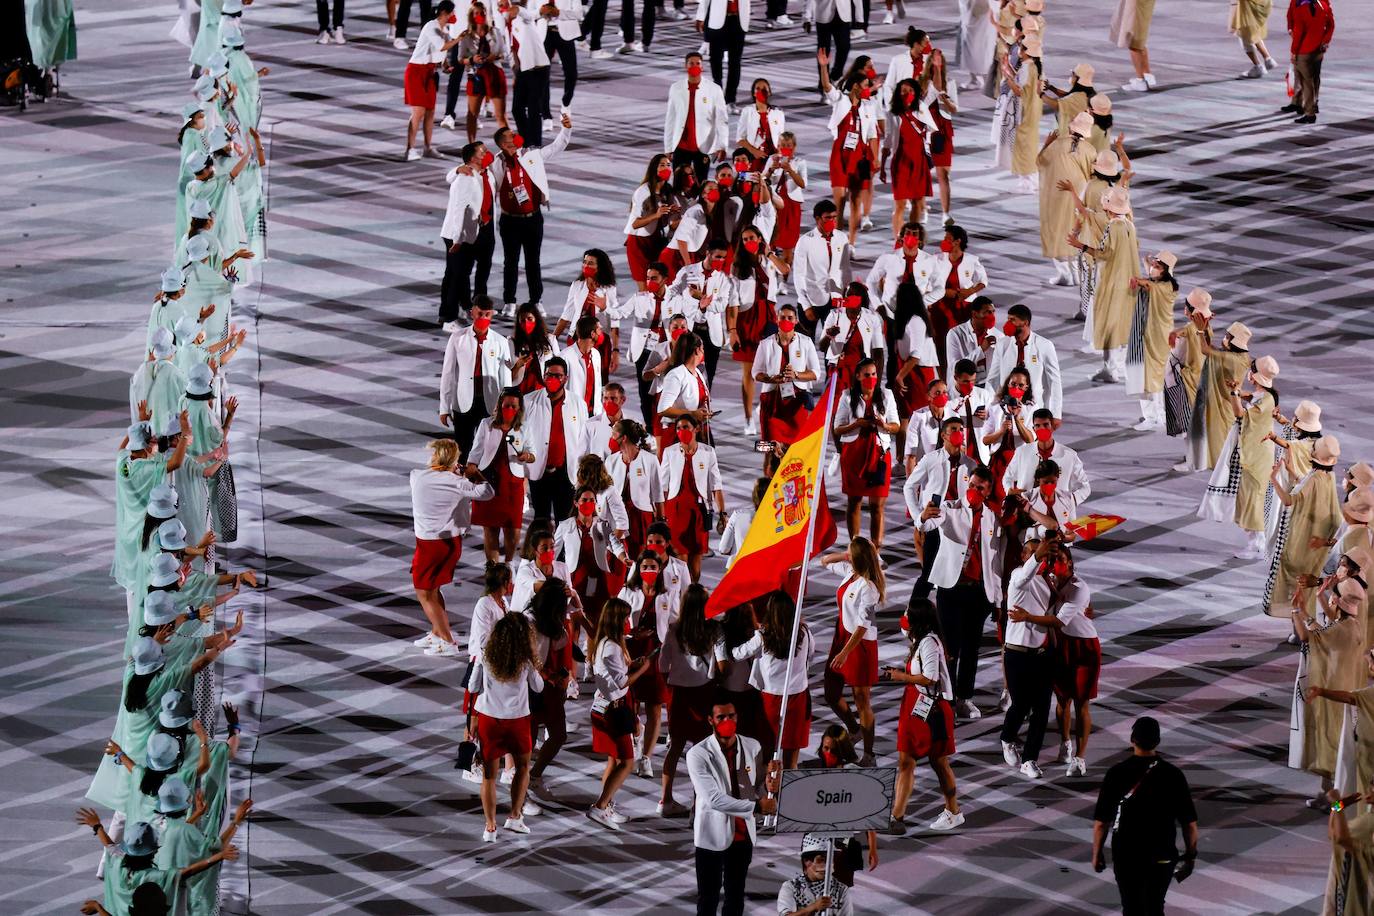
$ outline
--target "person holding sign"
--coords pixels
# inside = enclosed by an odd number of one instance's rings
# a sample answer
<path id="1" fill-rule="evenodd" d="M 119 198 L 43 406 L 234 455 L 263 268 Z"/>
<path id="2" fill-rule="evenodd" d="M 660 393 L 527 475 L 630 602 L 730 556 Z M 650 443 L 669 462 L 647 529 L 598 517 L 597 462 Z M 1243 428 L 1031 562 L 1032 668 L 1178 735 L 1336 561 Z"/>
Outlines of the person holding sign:
<path id="1" fill-rule="evenodd" d="M 853 906 L 846 886 L 837 881 L 826 882 L 826 857 L 828 842 L 825 838 L 809 834 L 803 838 L 801 854 L 802 874 L 784 882 L 777 896 L 777 916 L 809 916 L 816 913 L 829 913 L 833 916 L 853 916 Z"/>

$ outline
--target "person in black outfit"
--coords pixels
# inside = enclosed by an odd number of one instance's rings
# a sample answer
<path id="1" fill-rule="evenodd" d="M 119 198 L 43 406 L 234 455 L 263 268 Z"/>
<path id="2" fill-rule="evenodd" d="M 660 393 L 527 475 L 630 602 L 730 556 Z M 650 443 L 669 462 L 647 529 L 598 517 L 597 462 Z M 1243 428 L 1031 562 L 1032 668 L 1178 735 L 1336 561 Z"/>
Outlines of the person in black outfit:
<path id="1" fill-rule="evenodd" d="M 1186 777 L 1177 767 L 1159 757 L 1160 727 L 1156 719 L 1147 716 L 1137 719 L 1131 731 L 1132 756 L 1106 771 L 1094 812 L 1092 864 L 1097 873 L 1106 869 L 1104 847 L 1110 830 L 1113 872 L 1119 889 L 1124 916 L 1162 916 L 1170 878 L 1181 882 L 1192 873 L 1197 853 L 1198 835 L 1197 816 Z M 1180 857 L 1176 845 L 1178 826 L 1183 828 L 1185 850 Z"/>
<path id="2" fill-rule="evenodd" d="M 709 45 L 710 67 L 714 82 L 722 87 L 726 102 L 731 108 L 735 108 L 740 76 L 742 57 L 746 41 L 746 32 L 739 13 L 738 6 L 730 0 L 707 0 L 696 22 L 697 31 L 702 32 Z M 719 27 L 713 28 L 709 24 L 718 6 L 726 6 L 726 11 Z"/>

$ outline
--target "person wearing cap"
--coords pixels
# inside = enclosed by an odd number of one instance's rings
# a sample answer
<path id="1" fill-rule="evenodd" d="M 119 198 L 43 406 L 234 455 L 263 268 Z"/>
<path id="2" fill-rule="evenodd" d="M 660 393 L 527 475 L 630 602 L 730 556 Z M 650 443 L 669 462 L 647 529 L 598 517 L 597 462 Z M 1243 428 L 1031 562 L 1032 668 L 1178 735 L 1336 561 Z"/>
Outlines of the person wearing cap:
<path id="1" fill-rule="evenodd" d="M 1169 332 L 1168 343 L 1171 349 L 1165 383 L 1165 423 L 1169 436 L 1188 435 L 1192 415 L 1206 358 L 1202 342 L 1211 338 L 1210 322 L 1212 317 L 1210 292 L 1201 288 L 1193 288 L 1184 300 L 1185 323 Z M 1184 461 L 1173 469 L 1185 472 L 1192 470 L 1190 460 L 1186 455 Z"/>
<path id="2" fill-rule="evenodd" d="M 203 132 L 208 153 L 194 148 L 185 158 L 183 173 L 187 178 L 179 204 L 174 232 L 174 261 L 181 258 L 186 237 L 214 227 L 214 237 L 225 251 L 238 251 L 248 239 L 243 216 L 242 196 L 246 190 L 245 172 L 253 162 L 256 145 L 247 141 L 239 152 L 232 136 L 223 126 L 215 126 Z M 228 258 L 230 264 L 237 258 Z"/>
<path id="3" fill-rule="evenodd" d="M 243 33 L 235 28 L 222 32 L 221 42 L 228 66 L 228 75 L 236 90 L 232 104 L 241 130 L 248 132 L 256 139 L 262 110 L 260 85 L 260 79 L 270 73 L 270 67 L 255 67 L 251 58 L 244 49 L 245 42 Z"/>
<path id="4" fill-rule="evenodd" d="M 1106 771 L 1093 813 L 1092 866 L 1097 873 L 1106 869 L 1105 847 L 1110 834 L 1112 867 L 1125 913 L 1162 914 L 1170 880 L 1182 882 L 1194 871 L 1199 837 L 1196 812 L 1188 782 L 1181 769 L 1159 756 L 1160 725 L 1152 716 L 1138 718 L 1131 729 L 1132 755 Z M 1184 848 L 1181 856 L 1177 848 L 1178 828 L 1182 827 Z"/>
<path id="5" fill-rule="evenodd" d="M 193 101 L 185 104 L 181 110 L 182 124 L 178 131 L 177 140 L 180 149 L 179 161 L 185 163 L 192 158 L 192 154 L 199 154 L 201 162 L 209 153 L 207 138 L 208 125 L 205 105 L 199 101 Z M 192 177 L 183 167 L 178 173 L 178 194 L 182 196 L 186 184 Z"/>
<path id="6" fill-rule="evenodd" d="M 1294 633 L 1305 648 L 1300 654 L 1293 703 L 1295 707 L 1291 720 L 1298 726 L 1290 729 L 1288 765 L 1320 776 L 1322 786 L 1308 806 L 1323 807 L 1323 794 L 1332 787 L 1337 767 L 1337 753 L 1345 723 L 1345 711 L 1337 704 L 1312 702 L 1308 685 L 1320 685 L 1332 692 L 1352 693 L 1366 684 L 1366 672 L 1360 658 L 1366 651 L 1365 622 L 1358 617 L 1367 602 L 1366 588 L 1353 577 L 1338 578 L 1334 575 L 1326 578 L 1304 577 L 1303 582 L 1317 581 L 1315 585 L 1300 585 L 1291 612 Z M 1322 614 L 1314 618 L 1301 606 L 1308 603 L 1312 594 Z"/>
<path id="7" fill-rule="evenodd" d="M 808 833 L 803 837 L 800 858 L 802 871 L 800 875 L 790 878 L 782 884 L 777 897 L 777 916 L 810 916 L 814 914 L 827 914 L 831 916 L 852 916 L 854 910 L 848 887 L 832 877 L 827 881 L 827 854 L 834 846 L 828 837 Z"/>
<path id="8" fill-rule="evenodd" d="M 1092 126 L 1092 117 L 1085 111 L 1080 111 L 1073 118 L 1064 132 L 1053 130 L 1048 133 L 1036 160 L 1038 171 L 1040 237 L 1042 255 L 1052 261 L 1056 272 L 1047 280 L 1051 285 L 1072 286 L 1075 282 L 1071 266 L 1077 251 L 1068 238 L 1075 214 L 1074 201 L 1086 188 L 1097 154 L 1087 139 Z M 1061 190 L 1065 182 L 1069 183 L 1070 197 Z"/>
<path id="9" fill-rule="evenodd" d="M 1072 69 L 1069 89 L 1063 91 L 1047 83 L 1043 97 L 1045 107 L 1057 113 L 1057 132 L 1061 137 L 1069 134 L 1073 120 L 1077 115 L 1089 111 L 1090 102 L 1098 96 L 1094 87 L 1095 68 L 1090 64 L 1081 62 Z"/>
<path id="10" fill-rule="evenodd" d="M 1070 181 L 1064 180 L 1058 183 L 1058 189 L 1071 195 L 1076 216 L 1073 226 L 1085 246 L 1070 265 L 1075 282 L 1079 288 L 1079 308 L 1072 320 L 1085 320 L 1095 291 L 1097 268 L 1094 252 L 1100 244 L 1110 217 L 1102 207 L 1106 193 L 1115 187 L 1128 188 L 1132 174 L 1124 148 L 1122 136 L 1118 135 L 1114 149 L 1097 152 L 1086 186 L 1079 197 Z"/>
<path id="11" fill-rule="evenodd" d="M 1353 491 L 1342 505 L 1343 528 L 1331 550 L 1330 558 L 1322 571 L 1332 575 L 1349 575 L 1367 587 L 1374 578 L 1374 528 L 1370 527 L 1374 519 L 1374 489 L 1365 487 Z M 1371 602 L 1367 599 L 1360 613 L 1366 623 L 1366 644 L 1374 647 L 1374 617 L 1371 613 Z"/>
<path id="12" fill-rule="evenodd" d="M 1149 30 L 1156 0 L 1120 0 L 1111 22 L 1109 37 L 1117 47 L 1129 49 L 1130 58 L 1136 76 L 1122 87 L 1124 91 L 1145 92 L 1156 88 L 1156 80 L 1150 69 L 1149 53 L 1147 45 Z"/>
<path id="13" fill-rule="evenodd" d="M 1038 31 L 1025 34 L 1012 46 L 1002 64 L 1003 87 L 998 97 L 993 122 L 996 163 L 1017 177 L 1016 192 L 1021 193 L 1035 193 L 1037 189 L 1037 154 L 1039 138 L 1039 125 L 1043 106 L 1041 90 L 1043 75 L 1041 62 L 1042 46 Z"/>
<path id="14" fill-rule="evenodd" d="M 1093 127 L 1088 140 L 1099 154 L 1111 150 L 1115 144 L 1124 142 L 1124 135 L 1118 134 L 1114 141 L 1111 132 L 1114 120 L 1111 98 L 1104 94 L 1098 94 L 1091 99 L 1088 110 L 1093 119 Z"/>
<path id="15" fill-rule="evenodd" d="M 1240 380 L 1236 380 L 1230 391 L 1231 407 L 1235 420 L 1222 449 L 1222 457 L 1214 469 L 1198 513 L 1199 517 L 1220 521 L 1232 521 L 1247 534 L 1247 545 L 1235 555 L 1241 559 L 1261 559 L 1265 554 L 1265 504 L 1271 474 L 1274 470 L 1274 446 L 1272 440 L 1277 399 L 1274 383 L 1280 367 L 1271 355 L 1260 358 L 1247 376 L 1254 390 L 1242 393 Z"/>
<path id="16" fill-rule="evenodd" d="M 189 436 L 181 436 L 174 450 L 169 453 L 161 449 L 149 423 L 145 417 L 146 405 L 140 405 L 140 420 L 129 427 L 126 437 L 120 444 L 115 466 L 115 548 L 111 574 L 130 595 L 130 616 L 135 606 L 134 596 L 140 596 L 139 559 L 152 496 L 156 488 L 166 483 L 169 474 L 176 471 L 185 459 Z M 175 504 L 163 507 L 168 510 L 164 520 L 175 515 Z"/>
<path id="17" fill-rule="evenodd" d="M 1345 795 L 1335 788 L 1329 791 L 1323 801 L 1328 807 L 1328 835 L 1332 848 L 1332 856 L 1325 892 L 1324 913 L 1338 913 L 1344 916 L 1367 916 L 1373 910 L 1369 901 L 1374 901 L 1374 811 L 1374 781 L 1363 780 L 1356 783 L 1356 791 Z M 1357 802 L 1364 802 L 1363 813 L 1353 817 L 1352 806 Z"/>
<path id="18" fill-rule="evenodd" d="M 1118 186 L 1104 194 L 1102 205 L 1109 218 L 1099 243 L 1092 251 L 1098 269 L 1083 335 L 1092 350 L 1102 351 L 1102 369 L 1092 377 L 1094 382 L 1119 383 L 1124 379 L 1125 355 L 1135 297 L 1132 285 L 1140 259 L 1136 228 L 1132 219 L 1129 195 L 1125 188 Z M 1076 231 L 1069 235 L 1069 244 L 1084 251 L 1088 250 Z"/>
<path id="19" fill-rule="evenodd" d="M 241 248 L 226 255 L 211 233 L 202 232 L 185 238 L 183 247 L 179 248 L 177 262 L 185 269 L 186 291 L 181 303 L 181 314 L 199 314 L 211 305 L 215 305 L 214 311 L 208 314 L 205 324 L 208 339 L 222 340 L 228 333 L 232 299 L 238 275 L 233 265 L 241 259 L 250 259 L 256 256 L 248 248 Z"/>
<path id="20" fill-rule="evenodd" d="M 1126 356 L 1126 393 L 1139 399 L 1141 420 L 1133 427 L 1141 432 L 1163 428 L 1165 420 L 1163 399 L 1164 377 L 1169 351 L 1169 336 L 1173 326 L 1173 313 L 1179 286 L 1174 274 L 1178 259 L 1171 251 L 1162 250 L 1146 260 L 1148 274 L 1131 278 L 1131 285 L 1137 293 Z"/>
<path id="21" fill-rule="evenodd" d="M 1320 682 L 1308 672 L 1305 711 L 1315 713 L 1323 707 L 1338 704 L 1354 707 L 1354 729 L 1342 728 L 1338 759 L 1353 755 L 1356 785 L 1369 785 L 1374 779 L 1374 647 L 1366 646 L 1356 664 L 1363 671 L 1354 688 L 1341 689 Z M 1358 547 L 1344 562 L 1350 562 L 1357 553 L 1366 575 L 1374 575 L 1374 552 Z M 1374 811 L 1374 799 L 1367 799 L 1365 812 Z M 1368 611 L 1370 596 L 1366 590 L 1362 611 Z M 1317 700 L 1330 701 L 1323 704 Z"/>
<path id="22" fill-rule="evenodd" d="M 1278 448 L 1283 450 L 1280 478 L 1284 485 L 1290 487 L 1311 470 L 1313 448 L 1322 435 L 1321 408 L 1309 399 L 1298 402 L 1291 419 L 1285 416 L 1276 408 L 1274 415 L 1276 430 L 1270 434 L 1270 441 Z M 1272 524 L 1277 507 L 1274 501 L 1266 500 L 1266 515 L 1268 523 Z M 1279 434 L 1278 428 L 1282 428 L 1284 435 Z"/>
<path id="23" fill-rule="evenodd" d="M 177 775 L 166 780 L 159 792 L 157 810 L 158 851 L 154 859 L 155 867 L 167 870 L 178 870 L 206 858 L 218 849 L 228 847 L 252 805 L 251 799 L 243 799 L 218 837 L 214 832 L 221 819 L 207 815 L 208 805 L 193 806 L 193 797 L 186 783 Z M 217 863 L 208 869 L 183 881 L 187 912 L 192 916 L 213 916 L 218 910 L 219 868 Z"/>
<path id="24" fill-rule="evenodd" d="M 1319 573 L 1342 520 L 1333 472 L 1340 455 L 1340 444 L 1335 436 L 1325 435 L 1314 445 L 1311 471 L 1290 489 L 1280 482 L 1277 467 L 1271 478 L 1272 491 L 1282 504 L 1275 532 L 1269 547 L 1270 561 L 1261 607 L 1269 616 L 1282 617 L 1290 614 L 1296 600 L 1301 600 L 1302 608 L 1310 614 L 1315 606 L 1315 595 L 1298 595 L 1297 590 L 1302 577 Z"/>

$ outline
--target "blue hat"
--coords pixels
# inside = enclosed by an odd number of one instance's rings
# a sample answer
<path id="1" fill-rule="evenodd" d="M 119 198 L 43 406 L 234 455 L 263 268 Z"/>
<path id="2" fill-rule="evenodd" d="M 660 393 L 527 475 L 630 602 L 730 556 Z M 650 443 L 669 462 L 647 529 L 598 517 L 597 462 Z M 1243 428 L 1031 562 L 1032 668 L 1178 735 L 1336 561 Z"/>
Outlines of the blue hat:
<path id="1" fill-rule="evenodd" d="M 209 102 L 215 95 L 217 90 L 214 78 L 208 73 L 203 73 L 194 86 L 194 93 L 201 102 Z"/>
<path id="2" fill-rule="evenodd" d="M 226 56 L 223 51 L 216 51 L 208 60 L 206 64 L 207 69 L 215 76 L 222 76 L 228 73 L 228 61 Z"/>
<path id="3" fill-rule="evenodd" d="M 161 669 L 165 663 L 163 648 L 151 637 L 141 637 L 135 641 L 132 656 L 135 675 L 145 675 L 153 673 Z"/>
<path id="4" fill-rule="evenodd" d="M 170 502 L 174 506 L 179 503 L 179 497 L 175 488 L 169 483 L 164 482 L 154 487 L 150 494 L 150 500 Z"/>
<path id="5" fill-rule="evenodd" d="M 169 729 L 175 729 L 184 728 L 191 721 L 193 714 L 190 695 L 181 689 L 174 689 L 166 692 L 162 697 L 159 721 L 162 726 Z"/>
<path id="6" fill-rule="evenodd" d="M 202 233 L 190 237 L 186 242 L 185 253 L 188 263 L 202 261 L 209 256 L 211 248 L 209 238 Z"/>
<path id="7" fill-rule="evenodd" d="M 138 422 L 129 426 L 127 432 L 130 450 L 138 451 L 148 448 L 152 438 L 151 427 L 146 422 Z"/>
<path id="8" fill-rule="evenodd" d="M 243 5 L 242 0 L 224 0 L 221 7 L 222 14 L 232 16 L 237 15 L 241 15 L 243 11 Z"/>
<path id="9" fill-rule="evenodd" d="M 152 827 L 147 822 L 140 821 L 130 824 L 125 831 L 125 839 L 119 846 L 119 851 L 126 855 L 139 857 L 154 855 L 158 849 L 158 844 Z"/>
<path id="10" fill-rule="evenodd" d="M 178 519 L 169 519 L 159 526 L 157 534 L 159 545 L 164 551 L 179 550 L 186 548 L 187 544 L 187 532 L 183 524 Z"/>
<path id="11" fill-rule="evenodd" d="M 153 499 L 149 501 L 146 512 L 150 518 L 163 520 L 175 517 L 177 512 L 177 505 L 173 502 L 162 500 Z"/>
<path id="12" fill-rule="evenodd" d="M 165 293 L 174 293 L 180 291 L 185 285 L 185 279 L 182 270 L 177 267 L 173 266 L 163 271 L 160 278 L 161 291 Z"/>
<path id="13" fill-rule="evenodd" d="M 202 362 L 194 364 L 188 373 L 187 393 L 194 395 L 205 395 L 210 393 L 213 374 L 208 364 Z"/>
<path id="14" fill-rule="evenodd" d="M 173 775 L 163 781 L 158 793 L 157 812 L 163 814 L 171 814 L 183 812 L 189 808 L 191 795 L 190 790 L 179 775 Z"/>
<path id="15" fill-rule="evenodd" d="M 229 134 L 223 126 L 216 126 L 209 133 L 207 139 L 207 146 L 212 151 L 216 151 L 221 149 L 229 144 L 230 140 Z"/>
<path id="16" fill-rule="evenodd" d="M 168 553 L 160 553 L 151 561 L 149 569 L 149 586 L 159 588 L 173 585 L 178 582 L 180 565 L 175 555 Z"/>
<path id="17" fill-rule="evenodd" d="M 166 328 L 158 328 L 152 335 L 150 348 L 157 359 L 165 359 L 171 356 L 175 350 L 175 341 L 171 331 Z"/>
<path id="18" fill-rule="evenodd" d="M 201 102 L 189 102 L 183 106 L 182 113 L 183 119 L 187 121 L 191 120 L 196 114 L 203 113 L 205 109 Z"/>
<path id="19" fill-rule="evenodd" d="M 145 626 L 158 627 L 173 622 L 177 616 L 177 612 L 173 599 L 172 593 L 165 591 L 153 591 L 146 594 L 143 604 L 143 622 Z"/>
<path id="20" fill-rule="evenodd" d="M 202 150 L 197 149 L 187 154 L 183 164 L 186 170 L 187 174 L 193 175 L 198 173 L 212 164 L 209 154 Z"/>
<path id="21" fill-rule="evenodd" d="M 198 197 L 189 201 L 187 207 L 189 216 L 194 219 L 207 219 L 213 217 L 213 212 L 208 199 L 202 197 Z"/>
<path id="22" fill-rule="evenodd" d="M 173 327 L 173 335 L 178 345 L 192 342 L 200 332 L 200 322 L 196 314 L 184 315 L 176 321 Z"/>
<path id="23" fill-rule="evenodd" d="M 234 27 L 235 28 L 226 27 L 228 22 L 233 22 L 233 20 L 222 20 L 222 25 L 220 31 L 220 38 L 222 46 L 232 49 L 240 49 L 244 47 L 245 42 L 241 29 Z"/>
<path id="24" fill-rule="evenodd" d="M 174 414 L 170 414 L 165 417 L 161 435 L 165 437 L 170 437 L 178 435 L 181 431 L 179 415 Z"/>
<path id="25" fill-rule="evenodd" d="M 145 765 L 146 769 L 162 772 L 166 772 L 174 768 L 180 753 L 179 743 L 174 736 L 161 732 L 152 735 L 147 741 L 145 755 Z M 164 706 L 166 697 L 164 694 Z"/>

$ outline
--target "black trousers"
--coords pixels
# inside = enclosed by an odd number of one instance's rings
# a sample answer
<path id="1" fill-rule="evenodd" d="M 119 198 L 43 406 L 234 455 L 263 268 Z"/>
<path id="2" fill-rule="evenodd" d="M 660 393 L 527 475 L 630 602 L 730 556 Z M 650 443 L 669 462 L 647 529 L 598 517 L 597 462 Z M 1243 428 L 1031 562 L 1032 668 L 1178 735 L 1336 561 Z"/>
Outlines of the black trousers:
<path id="1" fill-rule="evenodd" d="M 556 55 L 563 70 L 563 85 L 560 104 L 567 106 L 571 105 L 578 79 L 578 65 L 575 40 L 565 39 L 551 28 L 547 33 L 545 41 L 545 49 L 551 61 Z M 542 114 L 544 119 L 551 119 L 551 79 L 544 97 Z"/>
<path id="2" fill-rule="evenodd" d="M 701 339 L 704 352 L 703 366 L 706 372 L 708 388 L 713 385 L 714 377 L 722 348 L 715 345 L 711 339 L 707 326 L 703 324 L 692 329 Z"/>
<path id="3" fill-rule="evenodd" d="M 453 68 L 448 75 L 448 81 L 446 89 L 445 116 L 457 117 L 457 107 L 464 90 L 464 68 L 458 56 L 458 47 L 456 44 L 448 53 L 448 63 Z"/>
<path id="4" fill-rule="evenodd" d="M 601 46 L 606 16 L 609 0 L 593 0 L 588 6 L 584 18 L 583 32 L 588 38 L 588 46 L 590 51 L 600 50 Z"/>
<path id="5" fill-rule="evenodd" d="M 1123 916 L 1164 916 L 1165 897 L 1173 874 L 1174 864 L 1170 862 L 1139 861 L 1138 853 L 1119 859 L 1113 849 L 1113 871 L 1121 898 Z"/>
<path id="6" fill-rule="evenodd" d="M 537 210 L 532 215 L 524 217 L 501 215 L 499 227 L 503 251 L 503 303 L 515 303 L 518 279 L 520 274 L 520 259 L 523 252 L 528 296 L 527 302 L 538 304 L 541 300 L 543 288 L 540 262 L 543 234 L 543 213 Z"/>
<path id="7" fill-rule="evenodd" d="M 646 52 L 651 44 L 655 28 L 657 8 L 655 0 L 640 0 L 642 7 L 641 21 L 642 41 Z M 621 25 L 622 36 L 625 43 L 632 43 L 635 39 L 635 29 L 634 0 L 623 0 L 622 4 Z"/>
<path id="8" fill-rule="evenodd" d="M 938 529 L 933 529 L 924 534 L 922 553 L 922 566 L 920 574 L 913 588 L 913 596 L 924 598 L 928 598 L 932 589 L 929 580 L 929 575 L 939 548 L 941 538 Z"/>
<path id="9" fill-rule="evenodd" d="M 570 517 L 572 513 L 573 487 L 564 466 L 546 469 L 542 479 L 530 481 L 530 501 L 533 519 L 546 518 L 551 519 L 556 523 Z"/>
<path id="10" fill-rule="evenodd" d="M 475 436 L 476 430 L 482 419 L 489 415 L 482 392 L 474 389 L 472 405 L 467 411 L 455 414 L 450 418 L 453 424 L 454 436 L 464 460 L 468 458 Z"/>
<path id="11" fill-rule="evenodd" d="M 645 376 L 644 371 L 647 367 L 651 357 L 650 347 L 647 342 L 639 358 L 635 362 L 636 376 L 642 415 L 646 419 L 652 416 L 653 410 L 656 406 L 656 398 L 651 392 L 653 379 Z M 654 434 L 654 429 L 649 429 L 650 436 Z"/>
<path id="12" fill-rule="evenodd" d="M 333 0 L 332 5 L 330 0 L 316 0 L 316 7 L 319 31 L 327 31 L 342 27 L 344 23 L 345 5 L 345 0 Z"/>
<path id="13" fill-rule="evenodd" d="M 727 15 L 720 29 L 705 29 L 704 34 L 709 46 L 710 66 L 714 81 L 723 87 L 726 102 L 731 105 L 735 104 L 740 78 L 741 65 L 746 36 L 738 16 Z M 728 55 L 728 69 L 726 79 L 722 80 L 723 61 Z"/>
<path id="14" fill-rule="evenodd" d="M 830 77 L 832 81 L 837 81 L 843 76 L 850 48 L 850 38 L 851 24 L 837 18 L 828 23 L 815 23 L 818 49 L 829 50 L 833 42 L 834 49 L 831 59 Z"/>
<path id="15" fill-rule="evenodd" d="M 969 700 L 974 693 L 978 659 L 984 628 L 993 607 L 987 599 L 983 584 L 961 580 L 955 587 L 936 589 L 936 607 L 950 662 L 951 676 L 954 681 L 956 699 Z"/>
<path id="16" fill-rule="evenodd" d="M 697 151 L 689 151 L 677 149 L 672 152 L 672 164 L 674 169 L 686 166 L 692 167 L 699 185 L 706 180 L 710 164 L 710 160 L 707 154 Z"/>
<path id="17" fill-rule="evenodd" d="M 396 37 L 405 39 L 409 24 L 413 0 L 399 0 L 396 18 Z M 420 0 L 421 20 L 422 25 L 433 18 L 432 0 Z"/>
<path id="18" fill-rule="evenodd" d="M 1051 664 L 1048 652 L 1023 652 L 1006 649 L 1003 657 L 1008 690 L 1011 702 L 1006 714 L 1001 732 L 1001 740 L 1010 743 L 1016 740 L 1023 722 L 1027 722 L 1027 733 L 1022 752 L 1023 761 L 1036 759 L 1042 747 L 1050 710 L 1052 691 Z"/>
<path id="19" fill-rule="evenodd" d="M 540 66 L 516 72 L 514 80 L 511 115 L 517 130 L 524 139 L 526 146 L 534 147 L 543 146 L 543 113 L 549 89 L 550 66 Z"/>
<path id="20" fill-rule="evenodd" d="M 450 240 L 444 240 L 446 251 L 445 270 L 442 283 L 439 318 L 441 322 L 454 320 L 471 307 L 473 294 L 487 296 L 488 284 L 495 244 L 494 226 L 490 222 L 482 226 L 474 242 L 457 245 L 456 250 L 450 251 Z"/>
<path id="21" fill-rule="evenodd" d="M 753 845 L 748 839 L 733 842 L 726 850 L 716 851 L 695 847 L 695 865 L 698 888 L 696 916 L 715 916 L 718 912 L 723 916 L 741 916 L 744 912 L 744 898 L 747 875 L 752 859 Z M 722 885 L 724 889 L 722 902 Z"/>
<path id="22" fill-rule="evenodd" d="M 787 0 L 768 0 L 766 7 L 766 19 L 770 21 L 776 20 L 787 12 Z"/>

